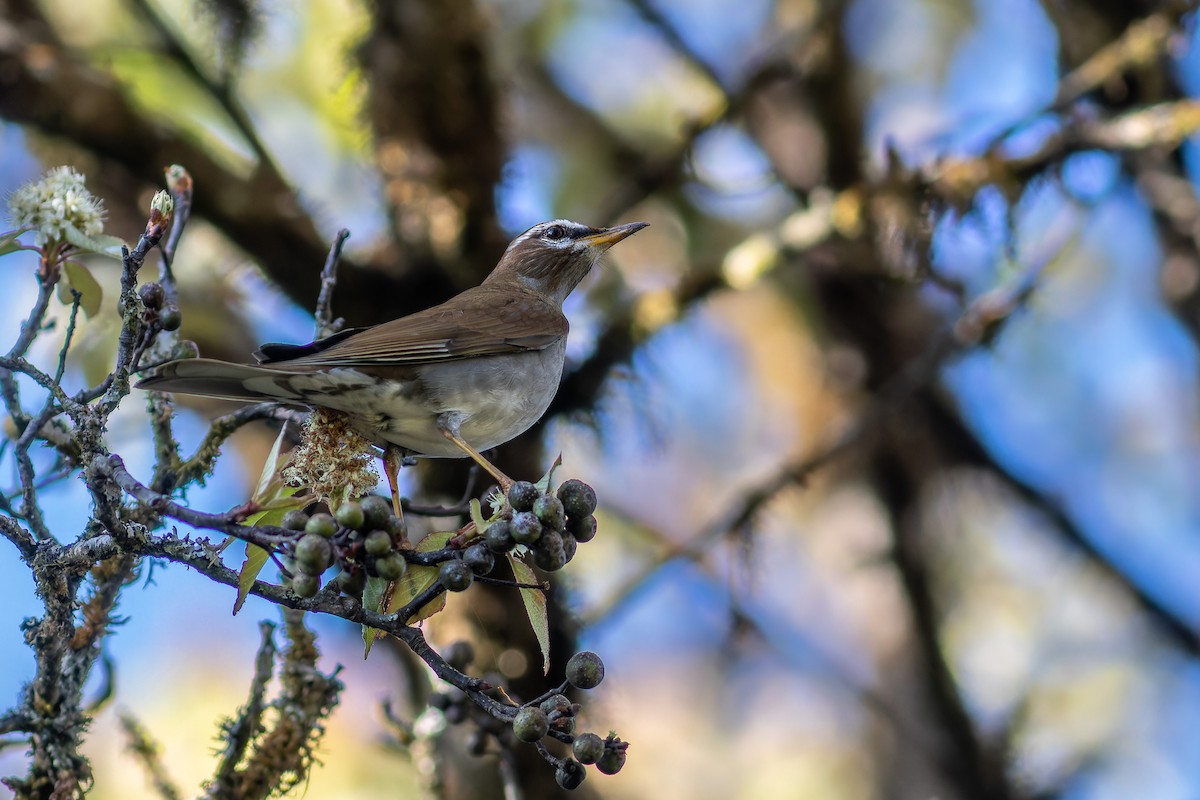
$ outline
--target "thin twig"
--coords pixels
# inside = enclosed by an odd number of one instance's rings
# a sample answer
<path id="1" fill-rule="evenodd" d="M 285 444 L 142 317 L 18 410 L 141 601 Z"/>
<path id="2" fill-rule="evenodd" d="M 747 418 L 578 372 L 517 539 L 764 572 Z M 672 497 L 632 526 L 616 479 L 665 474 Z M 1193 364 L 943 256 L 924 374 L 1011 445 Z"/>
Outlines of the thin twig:
<path id="1" fill-rule="evenodd" d="M 321 286 L 315 310 L 315 338 L 320 339 L 337 332 L 341 326 L 341 320 L 334 320 L 332 313 L 332 296 L 336 286 L 338 262 L 345 242 L 350 237 L 350 230 L 343 228 L 338 231 L 332 244 L 321 273 Z"/>

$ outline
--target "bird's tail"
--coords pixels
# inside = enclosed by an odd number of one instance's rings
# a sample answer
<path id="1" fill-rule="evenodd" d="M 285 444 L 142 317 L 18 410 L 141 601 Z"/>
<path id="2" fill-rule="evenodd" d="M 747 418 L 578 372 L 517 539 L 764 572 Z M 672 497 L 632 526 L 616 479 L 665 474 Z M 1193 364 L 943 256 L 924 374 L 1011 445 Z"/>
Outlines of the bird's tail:
<path id="1" fill-rule="evenodd" d="M 291 385 L 292 373 L 254 365 L 239 364 L 204 358 L 194 358 L 170 362 L 160 367 L 136 384 L 137 388 L 243 401 L 302 401 L 302 397 Z"/>

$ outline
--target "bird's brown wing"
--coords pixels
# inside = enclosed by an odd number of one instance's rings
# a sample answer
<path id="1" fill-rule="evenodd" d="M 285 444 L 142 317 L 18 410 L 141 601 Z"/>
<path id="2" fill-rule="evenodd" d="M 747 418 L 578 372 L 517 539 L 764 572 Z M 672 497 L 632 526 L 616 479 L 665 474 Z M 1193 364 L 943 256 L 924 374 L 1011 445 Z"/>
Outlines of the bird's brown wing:
<path id="1" fill-rule="evenodd" d="M 469 290 L 448 303 L 370 328 L 340 333 L 321 341 L 299 346 L 269 345 L 261 349 L 262 364 L 287 369 L 293 367 L 316 367 L 409 365 L 546 348 L 567 333 L 568 324 L 560 309 L 531 292 L 511 287 L 480 286 Z"/>

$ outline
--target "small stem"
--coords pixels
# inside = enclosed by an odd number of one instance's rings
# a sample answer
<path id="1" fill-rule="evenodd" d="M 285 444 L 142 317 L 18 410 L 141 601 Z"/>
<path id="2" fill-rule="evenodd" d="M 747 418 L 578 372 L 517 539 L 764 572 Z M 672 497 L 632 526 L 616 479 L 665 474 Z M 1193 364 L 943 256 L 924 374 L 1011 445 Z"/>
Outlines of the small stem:
<path id="1" fill-rule="evenodd" d="M 340 326 L 340 321 L 334 321 L 332 314 L 332 295 L 336 285 L 336 276 L 337 266 L 344 244 L 350 233 L 348 229 L 343 228 L 338 231 L 329 252 L 321 274 L 321 286 L 315 311 L 315 338 L 319 339 L 335 333 Z"/>

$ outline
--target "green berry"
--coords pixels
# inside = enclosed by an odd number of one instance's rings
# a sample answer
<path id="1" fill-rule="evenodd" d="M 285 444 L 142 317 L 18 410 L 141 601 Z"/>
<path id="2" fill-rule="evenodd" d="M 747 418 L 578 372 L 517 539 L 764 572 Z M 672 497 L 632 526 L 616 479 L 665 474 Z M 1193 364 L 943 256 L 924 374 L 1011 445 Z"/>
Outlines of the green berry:
<path id="1" fill-rule="evenodd" d="M 602 682 L 605 673 L 603 662 L 595 652 L 583 651 L 574 655 L 570 658 L 566 667 L 566 678 L 569 683 L 577 688 L 586 690 L 594 688 Z"/>
<path id="2" fill-rule="evenodd" d="M 514 513 L 511 525 L 512 538 L 519 544 L 532 545 L 542 534 L 542 525 L 534 514 L 530 511 L 521 511 Z"/>
<path id="3" fill-rule="evenodd" d="M 472 584 L 474 575 L 470 567 L 461 560 L 455 559 L 441 563 L 439 570 L 439 579 L 444 587 L 450 592 L 458 592 L 466 590 Z"/>
<path id="4" fill-rule="evenodd" d="M 559 694 L 555 694 L 542 702 L 539 706 L 542 711 L 548 715 L 555 712 L 564 712 L 570 709 L 571 705 L 570 701 L 565 695 Z"/>
<path id="5" fill-rule="evenodd" d="M 568 517 L 567 524 L 567 528 L 575 537 L 578 543 L 585 543 L 592 540 L 595 536 L 597 531 L 597 521 L 595 515 L 588 515 L 588 516 L 576 518 Z"/>
<path id="6" fill-rule="evenodd" d="M 368 554 L 379 556 L 383 556 L 390 552 L 393 548 L 393 541 L 390 534 L 383 530 L 373 530 L 364 538 L 364 548 Z"/>
<path id="7" fill-rule="evenodd" d="M 587 732 L 576 736 L 572 745 L 572 755 L 582 764 L 595 764 L 605 753 L 604 742 L 598 734 Z"/>
<path id="8" fill-rule="evenodd" d="M 491 553 L 502 554 L 511 550 L 515 543 L 512 533 L 511 523 L 506 520 L 498 520 L 488 527 L 484 536 L 486 546 Z"/>
<path id="9" fill-rule="evenodd" d="M 557 497 L 561 501 L 568 516 L 580 518 L 593 514 L 597 506 L 597 499 L 595 491 L 587 484 L 574 478 L 566 481 L 558 488 Z"/>
<path id="10" fill-rule="evenodd" d="M 375 571 L 379 577 L 389 581 L 399 580 L 406 572 L 408 565 L 407 560 L 398 552 L 392 552 L 383 557 L 375 559 L 374 565 Z"/>
<path id="11" fill-rule="evenodd" d="M 467 548 L 463 554 L 463 561 L 475 575 L 487 575 L 492 571 L 495 565 L 495 556 L 484 544 L 478 543 Z"/>
<path id="12" fill-rule="evenodd" d="M 562 535 L 553 530 L 544 530 L 540 538 L 532 548 L 533 560 L 535 565 L 542 570 L 550 572 L 562 569 L 566 562 L 565 548 Z"/>
<path id="13" fill-rule="evenodd" d="M 291 585 L 292 591 L 297 595 L 304 598 L 310 598 L 315 596 L 319 592 L 321 583 L 319 576 L 300 573 L 296 575 L 292 578 Z"/>
<path id="14" fill-rule="evenodd" d="M 182 321 L 182 317 L 179 308 L 174 305 L 168 305 L 159 312 L 159 323 L 164 331 L 175 331 L 180 328 Z"/>
<path id="15" fill-rule="evenodd" d="M 596 761 L 596 767 L 602 774 L 611 775 L 618 773 L 626 762 L 626 752 L 627 744 L 611 734 L 606 740 L 604 754 Z"/>
<path id="16" fill-rule="evenodd" d="M 394 515 L 389 515 L 382 528 L 392 535 L 394 540 L 401 540 L 407 538 L 407 526 L 404 520 Z"/>
<path id="17" fill-rule="evenodd" d="M 535 501 L 541 494 L 534 484 L 527 481 L 518 481 L 513 483 L 508 492 L 509 503 L 514 511 L 530 511 L 533 507 Z"/>
<path id="18" fill-rule="evenodd" d="M 286 512 L 282 518 L 281 525 L 284 529 L 296 531 L 300 531 L 304 530 L 309 520 L 309 515 L 303 511 L 298 509 L 293 509 Z"/>
<path id="19" fill-rule="evenodd" d="M 341 504 L 338 508 L 335 516 L 338 524 L 343 527 L 353 530 L 361 530 L 364 524 L 365 514 L 362 507 L 359 503 L 352 501 L 348 501 Z"/>
<path id="20" fill-rule="evenodd" d="M 513 722 L 513 732 L 519 740 L 530 743 L 538 741 L 549 732 L 549 721 L 547 715 L 539 709 L 534 707 L 523 707 L 517 713 Z"/>
<path id="21" fill-rule="evenodd" d="M 359 504 L 364 516 L 364 526 L 368 529 L 385 529 L 389 518 L 392 514 L 391 502 L 386 498 L 376 495 L 369 495 L 362 498 Z"/>
<path id="22" fill-rule="evenodd" d="M 535 500 L 532 510 L 539 520 L 545 527 L 560 531 L 564 529 L 566 517 L 563 505 L 559 499 L 551 495 L 542 495 Z"/>
<path id="23" fill-rule="evenodd" d="M 565 790 L 573 790 L 579 787 L 583 782 L 586 776 L 586 772 L 581 764 L 571 759 L 565 759 L 558 767 L 556 771 L 555 778 L 559 786 Z"/>
<path id="24" fill-rule="evenodd" d="M 326 538 L 330 538 L 336 534 L 337 530 L 337 523 L 331 515 L 326 513 L 319 513 L 311 516 L 306 524 L 304 529 L 307 534 L 313 534 Z"/>
<path id="25" fill-rule="evenodd" d="M 349 596 L 361 599 L 365 588 L 366 576 L 365 572 L 361 569 L 350 571 L 344 570 L 338 574 L 334 584 L 340 592 Z"/>
<path id="26" fill-rule="evenodd" d="M 296 543 L 294 556 L 298 569 L 303 573 L 315 576 L 319 575 L 329 567 L 332 561 L 333 555 L 331 544 L 326 538 L 314 533 L 306 533 Z"/>

